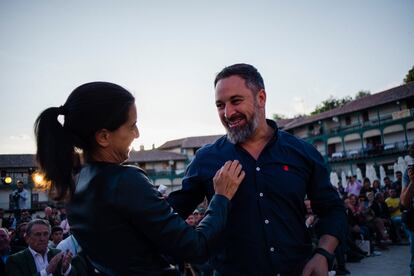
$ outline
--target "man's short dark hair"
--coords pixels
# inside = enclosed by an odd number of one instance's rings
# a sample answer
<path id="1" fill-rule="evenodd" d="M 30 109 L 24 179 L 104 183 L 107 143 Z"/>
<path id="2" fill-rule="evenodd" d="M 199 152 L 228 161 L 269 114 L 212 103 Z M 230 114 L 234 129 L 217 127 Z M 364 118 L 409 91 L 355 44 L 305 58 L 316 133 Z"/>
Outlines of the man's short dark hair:
<path id="1" fill-rule="evenodd" d="M 52 234 L 56 232 L 60 232 L 59 231 L 63 232 L 63 228 L 59 226 L 53 226 L 51 231 L 51 235 Z"/>
<path id="2" fill-rule="evenodd" d="M 226 67 L 220 72 L 217 75 L 214 81 L 214 85 L 216 88 L 217 83 L 222 79 L 230 77 L 235 75 L 245 80 L 246 86 L 255 93 L 262 89 L 265 89 L 263 78 L 255 67 L 249 64 L 240 63 L 238 64 L 234 64 L 230 66 Z"/>
<path id="3" fill-rule="evenodd" d="M 39 219 L 34 219 L 27 223 L 27 226 L 25 234 L 28 235 L 30 235 L 32 228 L 35 225 L 44 225 L 48 227 L 49 234 L 51 231 L 51 227 L 48 221 L 47 220 Z"/>

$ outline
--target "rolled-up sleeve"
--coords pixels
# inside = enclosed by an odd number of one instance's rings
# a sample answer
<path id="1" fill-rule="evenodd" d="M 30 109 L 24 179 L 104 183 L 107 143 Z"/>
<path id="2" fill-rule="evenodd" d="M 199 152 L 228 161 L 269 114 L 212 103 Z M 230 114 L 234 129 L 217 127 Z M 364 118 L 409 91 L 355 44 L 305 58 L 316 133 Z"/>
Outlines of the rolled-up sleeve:
<path id="1" fill-rule="evenodd" d="M 311 146 L 310 147 L 309 152 L 309 157 L 312 162 L 312 172 L 309 185 L 308 193 L 308 198 L 310 199 L 313 212 L 317 214 L 320 219 L 317 226 L 317 233 L 321 236 L 327 234 L 336 237 L 339 241 L 343 241 L 345 237 L 347 228 L 347 223 L 345 209 L 343 201 L 340 198 L 338 193 L 329 181 L 329 174 L 322 157 L 318 151 Z"/>

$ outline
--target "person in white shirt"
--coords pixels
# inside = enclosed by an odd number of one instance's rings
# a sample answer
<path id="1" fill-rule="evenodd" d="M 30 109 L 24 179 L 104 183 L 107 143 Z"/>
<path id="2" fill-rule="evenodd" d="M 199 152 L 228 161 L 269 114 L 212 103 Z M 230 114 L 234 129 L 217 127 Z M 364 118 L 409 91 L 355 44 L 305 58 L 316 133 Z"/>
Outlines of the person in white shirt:
<path id="1" fill-rule="evenodd" d="M 59 275 L 75 275 L 76 273 L 71 265 L 72 255 L 69 251 L 65 252 L 55 249 L 48 249 L 48 242 L 51 231 L 50 225 L 47 221 L 40 219 L 35 219 L 28 223 L 25 236 L 28 244 L 28 248 L 10 256 L 7 260 L 6 265 L 6 275 L 30 275 L 38 273 L 42 276 Z"/>

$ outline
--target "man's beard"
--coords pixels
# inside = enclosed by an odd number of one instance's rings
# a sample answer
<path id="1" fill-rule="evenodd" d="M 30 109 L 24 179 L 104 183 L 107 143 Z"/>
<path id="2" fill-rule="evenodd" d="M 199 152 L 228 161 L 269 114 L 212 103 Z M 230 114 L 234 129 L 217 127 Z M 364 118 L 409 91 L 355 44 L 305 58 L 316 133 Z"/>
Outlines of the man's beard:
<path id="1" fill-rule="evenodd" d="M 242 143 L 248 140 L 253 135 L 257 128 L 259 119 L 258 118 L 258 113 L 256 107 L 255 110 L 251 119 L 247 121 L 247 117 L 243 114 L 237 115 L 235 116 L 243 116 L 246 121 L 246 124 L 242 126 L 231 128 L 228 125 L 226 121 L 224 125 L 225 126 L 227 133 L 227 138 L 232 144 Z"/>

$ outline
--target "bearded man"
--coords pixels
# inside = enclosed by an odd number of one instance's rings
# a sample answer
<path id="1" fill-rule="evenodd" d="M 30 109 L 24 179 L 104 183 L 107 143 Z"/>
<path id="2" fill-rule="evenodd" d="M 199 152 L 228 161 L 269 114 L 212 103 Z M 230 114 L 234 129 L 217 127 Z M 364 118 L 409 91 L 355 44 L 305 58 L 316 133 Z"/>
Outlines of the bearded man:
<path id="1" fill-rule="evenodd" d="M 175 210 L 183 217 L 187 217 L 204 198 L 211 199 L 214 193 L 213 180 L 216 171 L 228 160 L 239 160 L 246 175 L 232 201 L 232 206 L 224 238 L 219 242 L 218 251 L 215 262 L 215 275 L 321 275 L 326 276 L 334 258 L 333 253 L 347 228 L 344 208 L 338 194 L 330 183 L 328 173 L 321 155 L 313 146 L 279 129 L 274 121 L 265 118 L 266 93 L 262 77 L 254 66 L 246 64 L 236 64 L 223 69 L 215 78 L 215 101 L 219 117 L 228 134 L 215 142 L 200 149 L 186 171 L 181 190 L 170 194 L 168 199 Z M 310 235 L 305 224 L 306 209 L 304 203 L 305 197 L 310 200 L 313 212 L 320 218 L 316 227 L 320 236 L 318 248 L 313 251 Z"/>

